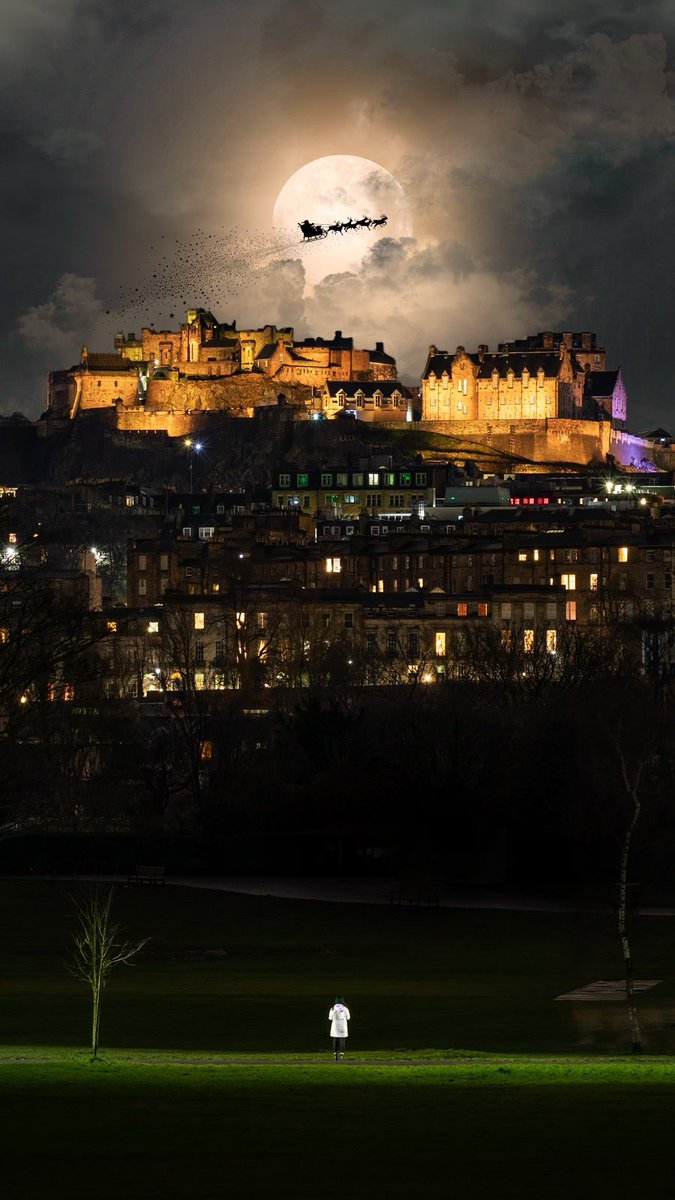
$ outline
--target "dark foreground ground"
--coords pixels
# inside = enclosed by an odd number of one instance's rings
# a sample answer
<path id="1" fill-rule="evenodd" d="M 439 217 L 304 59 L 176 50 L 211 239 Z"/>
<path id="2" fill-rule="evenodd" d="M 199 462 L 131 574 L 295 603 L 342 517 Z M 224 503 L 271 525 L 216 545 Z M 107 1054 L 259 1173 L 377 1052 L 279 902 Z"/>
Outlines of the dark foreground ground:
<path id="1" fill-rule="evenodd" d="M 85 991 L 64 969 L 71 916 L 66 885 L 1 883 L 0 893 L 0 1085 L 3 1194 L 13 1197 L 238 1197 L 497 1196 L 520 1197 L 673 1196 L 675 1068 L 669 1054 L 675 1019 L 673 919 L 642 919 L 634 932 L 639 975 L 665 980 L 640 1000 L 649 1053 L 638 1061 L 628 1056 L 622 1004 L 558 1002 L 554 997 L 580 984 L 621 974 L 611 917 L 542 913 L 439 911 L 401 913 L 361 906 L 308 903 L 176 889 L 120 892 L 115 912 L 130 935 L 152 935 L 147 953 L 134 968 L 120 969 L 105 998 L 102 1060 L 92 1065 L 86 1054 L 88 1017 Z M 348 1059 L 338 1067 L 328 1058 L 326 1010 L 335 991 L 344 991 L 353 1013 Z"/>

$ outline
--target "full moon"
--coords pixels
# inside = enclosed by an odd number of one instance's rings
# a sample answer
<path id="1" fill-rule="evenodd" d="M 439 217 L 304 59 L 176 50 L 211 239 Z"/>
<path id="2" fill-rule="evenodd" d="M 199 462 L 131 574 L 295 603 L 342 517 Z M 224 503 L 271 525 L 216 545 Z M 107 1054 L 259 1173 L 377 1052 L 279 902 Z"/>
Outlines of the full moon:
<path id="1" fill-rule="evenodd" d="M 376 162 L 362 157 L 346 155 L 332 155 L 313 160 L 302 167 L 289 178 L 279 193 L 273 209 L 273 225 L 278 235 L 298 242 L 303 238 L 297 224 L 304 219 L 322 225 L 364 217 L 379 218 L 384 214 L 388 218 L 386 226 L 376 230 L 363 230 L 329 234 L 326 238 L 303 247 L 303 261 L 308 284 L 315 284 L 330 274 L 357 270 L 369 250 L 383 237 L 396 237 L 410 236 L 412 229 L 409 204 L 404 190 L 392 174 Z"/>

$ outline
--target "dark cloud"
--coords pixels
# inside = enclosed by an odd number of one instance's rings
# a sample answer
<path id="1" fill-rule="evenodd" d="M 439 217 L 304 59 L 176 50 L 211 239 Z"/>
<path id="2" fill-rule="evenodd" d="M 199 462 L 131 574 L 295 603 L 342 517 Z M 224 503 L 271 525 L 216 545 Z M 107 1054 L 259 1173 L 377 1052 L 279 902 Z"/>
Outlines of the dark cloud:
<path id="1" fill-rule="evenodd" d="M 189 5 L 168 0 L 5 0 L 0 53 L 1 202 L 7 247 L 1 308 L 6 385 L 14 401 L 34 413 L 42 407 L 41 372 L 75 356 L 82 341 L 114 333 L 114 317 L 100 324 L 99 298 L 130 282 L 138 269 L 151 269 L 156 235 L 185 240 L 195 231 L 268 230 L 273 201 L 287 177 L 307 161 L 332 154 L 358 154 L 382 164 L 403 184 L 411 203 L 414 239 L 384 239 L 367 255 L 361 270 L 334 276 L 306 295 L 302 260 L 287 255 L 235 284 L 228 318 L 298 324 L 307 333 L 343 328 L 371 342 L 383 337 L 412 379 L 428 345 L 499 341 L 554 324 L 597 329 L 614 363 L 622 362 L 632 389 L 635 424 L 669 420 L 669 350 L 673 303 L 673 58 L 675 7 L 667 0 L 560 1 L 553 10 L 541 0 L 419 0 L 413 7 L 393 0 L 281 0 L 195 0 Z"/>

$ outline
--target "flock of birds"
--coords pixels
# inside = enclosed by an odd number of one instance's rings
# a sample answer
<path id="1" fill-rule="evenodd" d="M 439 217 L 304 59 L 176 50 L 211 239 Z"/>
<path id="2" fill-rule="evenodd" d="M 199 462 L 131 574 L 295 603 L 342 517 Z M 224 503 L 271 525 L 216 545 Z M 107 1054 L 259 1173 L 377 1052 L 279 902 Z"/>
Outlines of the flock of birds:
<path id="1" fill-rule="evenodd" d="M 136 267 L 135 276 L 128 284 L 120 284 L 118 294 L 107 301 L 106 314 L 121 317 L 143 314 L 172 319 L 188 306 L 204 307 L 214 311 L 228 309 L 230 299 L 238 294 L 253 274 L 266 275 L 282 257 L 303 244 L 298 238 L 286 238 L 274 233 L 240 233 L 236 230 L 220 233 L 208 233 L 200 228 L 187 239 L 170 239 L 163 234 L 158 241 L 150 245 L 146 261 Z"/>
<path id="2" fill-rule="evenodd" d="M 215 312 L 228 310 L 232 299 L 250 282 L 252 275 L 265 278 L 285 256 L 296 257 L 309 251 L 312 237 L 292 235 L 276 232 L 226 231 L 211 234 L 199 229 L 186 239 L 172 239 L 164 235 L 150 245 L 145 263 L 137 266 L 134 277 L 128 284 L 120 284 L 118 294 L 108 300 L 105 310 L 107 316 L 140 318 L 150 325 L 158 318 L 173 320 L 188 307 L 203 307 Z M 336 222 L 328 226 L 313 226 L 322 238 L 328 233 L 380 227 L 387 220 L 363 218 L 359 221 Z"/>

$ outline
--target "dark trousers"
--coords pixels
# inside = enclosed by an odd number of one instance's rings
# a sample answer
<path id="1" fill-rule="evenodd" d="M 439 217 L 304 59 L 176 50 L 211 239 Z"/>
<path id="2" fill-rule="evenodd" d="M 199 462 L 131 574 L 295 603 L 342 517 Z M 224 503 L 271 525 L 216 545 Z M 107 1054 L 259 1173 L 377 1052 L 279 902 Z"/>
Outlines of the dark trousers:
<path id="1" fill-rule="evenodd" d="M 336 1057 L 340 1053 L 344 1054 L 345 1048 L 345 1037 L 333 1037 L 332 1041 L 333 1043 L 333 1050 Z"/>

